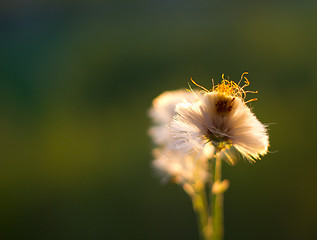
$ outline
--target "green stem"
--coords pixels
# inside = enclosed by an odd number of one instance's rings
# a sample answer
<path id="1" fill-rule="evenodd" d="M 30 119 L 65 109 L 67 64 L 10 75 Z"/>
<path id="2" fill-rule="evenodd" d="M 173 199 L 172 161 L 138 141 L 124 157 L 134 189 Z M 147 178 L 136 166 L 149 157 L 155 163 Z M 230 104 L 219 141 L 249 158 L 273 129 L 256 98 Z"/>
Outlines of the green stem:
<path id="1" fill-rule="evenodd" d="M 211 240 L 212 234 L 212 229 L 211 214 L 210 216 L 208 201 L 205 186 L 202 187 L 204 188 L 200 188 L 200 191 L 199 191 L 202 198 L 203 203 L 204 221 L 204 226 L 203 231 L 204 235 L 204 239 L 209 240 Z"/>
<path id="2" fill-rule="evenodd" d="M 213 236 L 213 240 L 222 240 L 223 238 L 223 191 L 216 191 L 212 200 L 213 220 L 213 227 L 214 231 Z M 219 153 L 217 153 L 216 158 L 215 165 L 214 184 L 220 184 L 222 176 L 221 177 L 222 165 L 221 167 L 222 162 L 221 157 Z"/>
<path id="3" fill-rule="evenodd" d="M 195 211 L 198 217 L 200 235 L 202 240 L 211 240 L 211 233 L 212 233 L 211 229 L 212 227 L 209 214 L 208 203 L 206 193 L 204 187 L 204 185 L 200 186 L 196 186 L 194 195 L 192 196 L 192 200 L 194 208 Z"/>
<path id="4" fill-rule="evenodd" d="M 214 171 L 215 165 L 213 159 L 210 159 L 209 162 L 209 171 L 210 175 L 208 185 L 209 190 L 210 188 L 209 195 L 209 200 L 210 208 L 209 213 L 211 217 L 212 215 L 213 210 L 211 206 L 213 206 L 213 194 L 212 189 L 214 181 Z"/>

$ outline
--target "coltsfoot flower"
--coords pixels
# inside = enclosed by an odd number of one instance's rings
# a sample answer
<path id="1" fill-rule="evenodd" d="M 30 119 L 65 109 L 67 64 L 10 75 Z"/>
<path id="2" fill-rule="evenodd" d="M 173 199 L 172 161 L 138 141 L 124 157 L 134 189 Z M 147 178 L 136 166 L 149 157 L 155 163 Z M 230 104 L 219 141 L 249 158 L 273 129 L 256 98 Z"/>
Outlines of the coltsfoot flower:
<path id="1" fill-rule="evenodd" d="M 220 150 L 226 147 L 233 147 L 239 151 L 243 156 L 252 161 L 267 153 L 269 142 L 266 127 L 259 121 L 246 104 L 244 100 L 247 92 L 243 88 L 249 85 L 248 79 L 244 76 L 245 72 L 240 79 L 244 79 L 244 86 L 240 87 L 238 83 L 224 79 L 210 91 L 193 82 L 204 90 L 199 96 L 199 101 L 191 102 L 184 102 L 177 105 L 175 110 L 176 114 L 170 125 L 171 131 L 174 137 L 177 147 L 186 151 L 200 151 L 205 147 L 206 143 L 211 142 L 214 146 Z"/>
<path id="2" fill-rule="evenodd" d="M 194 84 L 202 89 L 201 91 L 188 91 L 182 90 L 166 92 L 154 99 L 152 108 L 148 112 L 154 123 L 149 132 L 156 146 L 153 152 L 153 166 L 162 176 L 164 180 L 171 179 L 182 187 L 192 200 L 193 206 L 198 215 L 200 229 L 203 239 L 223 239 L 223 195 L 229 186 L 229 180 L 222 180 L 221 173 L 223 159 L 233 164 L 239 155 L 237 152 L 252 162 L 268 152 L 269 141 L 266 126 L 261 123 L 247 105 L 247 103 L 256 99 L 245 101 L 247 91 L 243 89 L 250 84 L 244 73 L 238 83 L 225 79 L 222 74 L 222 82 L 209 90 L 197 84 L 192 80 Z M 240 86 L 241 80 L 244 80 L 244 85 Z"/>

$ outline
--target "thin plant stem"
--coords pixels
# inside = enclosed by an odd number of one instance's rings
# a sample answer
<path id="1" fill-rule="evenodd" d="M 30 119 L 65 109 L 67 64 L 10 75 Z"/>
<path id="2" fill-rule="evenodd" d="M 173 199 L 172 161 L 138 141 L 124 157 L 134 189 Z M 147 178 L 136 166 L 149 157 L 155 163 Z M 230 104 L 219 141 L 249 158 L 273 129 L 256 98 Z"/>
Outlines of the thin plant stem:
<path id="1" fill-rule="evenodd" d="M 202 230 L 203 230 L 204 235 L 204 239 L 209 240 L 211 240 L 212 234 L 212 227 L 211 216 L 209 210 L 208 200 L 207 198 L 205 186 L 204 185 L 199 189 L 199 193 L 202 199 L 204 216 L 204 225 Z"/>
<path id="2" fill-rule="evenodd" d="M 205 190 L 205 186 L 201 183 L 202 184 L 196 184 L 196 186 L 193 186 L 192 190 L 195 190 L 189 194 L 191 196 L 193 204 L 194 211 L 196 212 L 198 219 L 200 236 L 202 240 L 211 240 L 211 230 L 212 226 L 211 225 L 207 198 Z M 188 185 L 186 188 L 188 189 Z"/>
<path id="3" fill-rule="evenodd" d="M 214 158 L 210 159 L 209 160 L 209 174 L 210 174 L 208 183 L 207 187 L 208 191 L 208 200 L 209 204 L 208 208 L 209 222 L 209 227 L 211 238 L 212 239 L 213 239 L 214 231 L 214 226 L 212 212 L 213 214 L 213 205 L 214 197 L 212 189 L 214 181 L 214 175 L 215 163 Z"/>
<path id="4" fill-rule="evenodd" d="M 220 191 L 213 191 L 214 195 L 212 199 L 213 230 L 214 230 L 213 236 L 212 240 L 222 240 L 223 238 L 223 191 L 219 190 Z M 221 167 L 222 162 L 221 158 L 221 154 L 218 152 L 216 155 L 215 167 L 214 180 L 214 184 L 221 184 L 222 172 L 221 174 L 222 169 L 222 165 Z"/>
<path id="5" fill-rule="evenodd" d="M 213 160 L 215 159 L 209 159 L 209 173 L 210 175 L 208 185 L 209 190 L 210 188 L 209 195 L 209 203 L 211 207 L 213 205 L 213 195 L 212 188 L 214 181 L 214 171 L 215 165 Z M 211 208 L 209 210 L 209 214 L 212 215 L 212 213 L 213 209 Z"/>

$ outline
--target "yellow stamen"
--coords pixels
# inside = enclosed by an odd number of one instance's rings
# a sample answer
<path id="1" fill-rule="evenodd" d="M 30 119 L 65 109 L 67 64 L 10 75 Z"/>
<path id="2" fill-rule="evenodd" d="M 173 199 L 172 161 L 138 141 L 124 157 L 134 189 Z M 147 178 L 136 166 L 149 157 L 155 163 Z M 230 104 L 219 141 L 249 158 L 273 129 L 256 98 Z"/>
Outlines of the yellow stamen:
<path id="1" fill-rule="evenodd" d="M 245 102 L 246 103 L 247 103 L 258 100 L 257 98 L 253 98 L 255 99 L 251 99 Z"/>
<path id="2" fill-rule="evenodd" d="M 209 90 L 208 90 L 202 86 L 198 84 L 191 78 L 191 82 L 195 84 L 196 86 L 201 88 L 202 89 L 207 92 L 209 92 Z"/>
<path id="3" fill-rule="evenodd" d="M 191 82 L 195 85 L 200 88 L 207 93 L 213 91 L 213 92 L 217 92 L 221 94 L 234 97 L 238 97 L 244 100 L 246 98 L 246 94 L 249 93 L 258 93 L 258 91 L 246 91 L 243 89 L 251 84 L 245 75 L 249 73 L 248 72 L 244 72 L 241 76 L 240 80 L 239 80 L 238 84 L 233 81 L 228 81 L 230 80 L 226 79 L 224 74 L 222 74 L 222 80 L 220 84 L 214 85 L 214 81 L 212 78 L 212 84 L 213 86 L 211 90 L 209 90 L 202 86 L 198 84 L 191 78 Z M 244 103 L 246 103 L 258 100 L 255 98 L 247 101 Z M 243 79 L 244 81 L 244 85 L 240 87 L 240 84 Z M 189 86 L 190 90 L 187 91 L 193 91 L 189 84 Z"/>
<path id="4" fill-rule="evenodd" d="M 244 75 L 248 74 L 248 72 L 244 72 L 241 77 L 240 82 L 239 80 L 238 84 L 233 81 L 230 81 L 225 78 L 224 74 L 222 74 L 222 81 L 221 83 L 216 85 L 217 86 L 213 86 L 212 91 L 217 92 L 222 94 L 227 95 L 234 97 L 239 97 L 243 99 L 245 99 L 246 95 L 246 93 L 250 92 L 251 93 L 257 93 L 257 91 L 253 92 L 254 91 L 245 91 L 244 88 L 248 86 L 250 84 L 248 80 Z M 244 79 L 244 84 L 242 87 L 238 85 L 241 83 L 242 79 Z M 246 102 L 249 102 L 254 101 L 258 99 L 252 99 L 248 101 Z"/>

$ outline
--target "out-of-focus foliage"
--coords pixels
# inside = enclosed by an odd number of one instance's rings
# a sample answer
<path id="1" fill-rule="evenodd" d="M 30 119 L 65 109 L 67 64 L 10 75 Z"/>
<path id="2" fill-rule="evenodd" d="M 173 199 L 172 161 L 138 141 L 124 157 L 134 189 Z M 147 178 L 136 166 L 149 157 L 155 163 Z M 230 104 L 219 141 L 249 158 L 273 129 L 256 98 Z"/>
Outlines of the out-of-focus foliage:
<path id="1" fill-rule="evenodd" d="M 315 189 L 317 164 L 314 148 L 316 131 L 315 96 L 317 86 L 316 49 L 317 36 L 316 27 L 317 18 L 315 1 L 266 1 L 261 3 L 252 1 L 178 1 L 2 1 L 0 5 L 0 239 L 198 239 L 197 227 L 190 201 L 178 185 L 168 184 L 163 187 L 151 168 L 151 144 L 147 134 L 149 123 L 147 112 L 153 98 L 164 91 L 187 87 L 190 77 L 202 85 L 211 87 L 211 78 L 218 82 L 223 72 L 232 79 L 238 80 L 243 71 L 249 71 L 250 90 L 259 90 L 256 101 L 251 104 L 260 121 L 270 124 L 271 153 L 254 165 L 242 161 L 235 167 L 224 166 L 224 176 L 232 182 L 225 196 L 225 239 L 306 239 L 316 239 L 317 194 Z"/>

